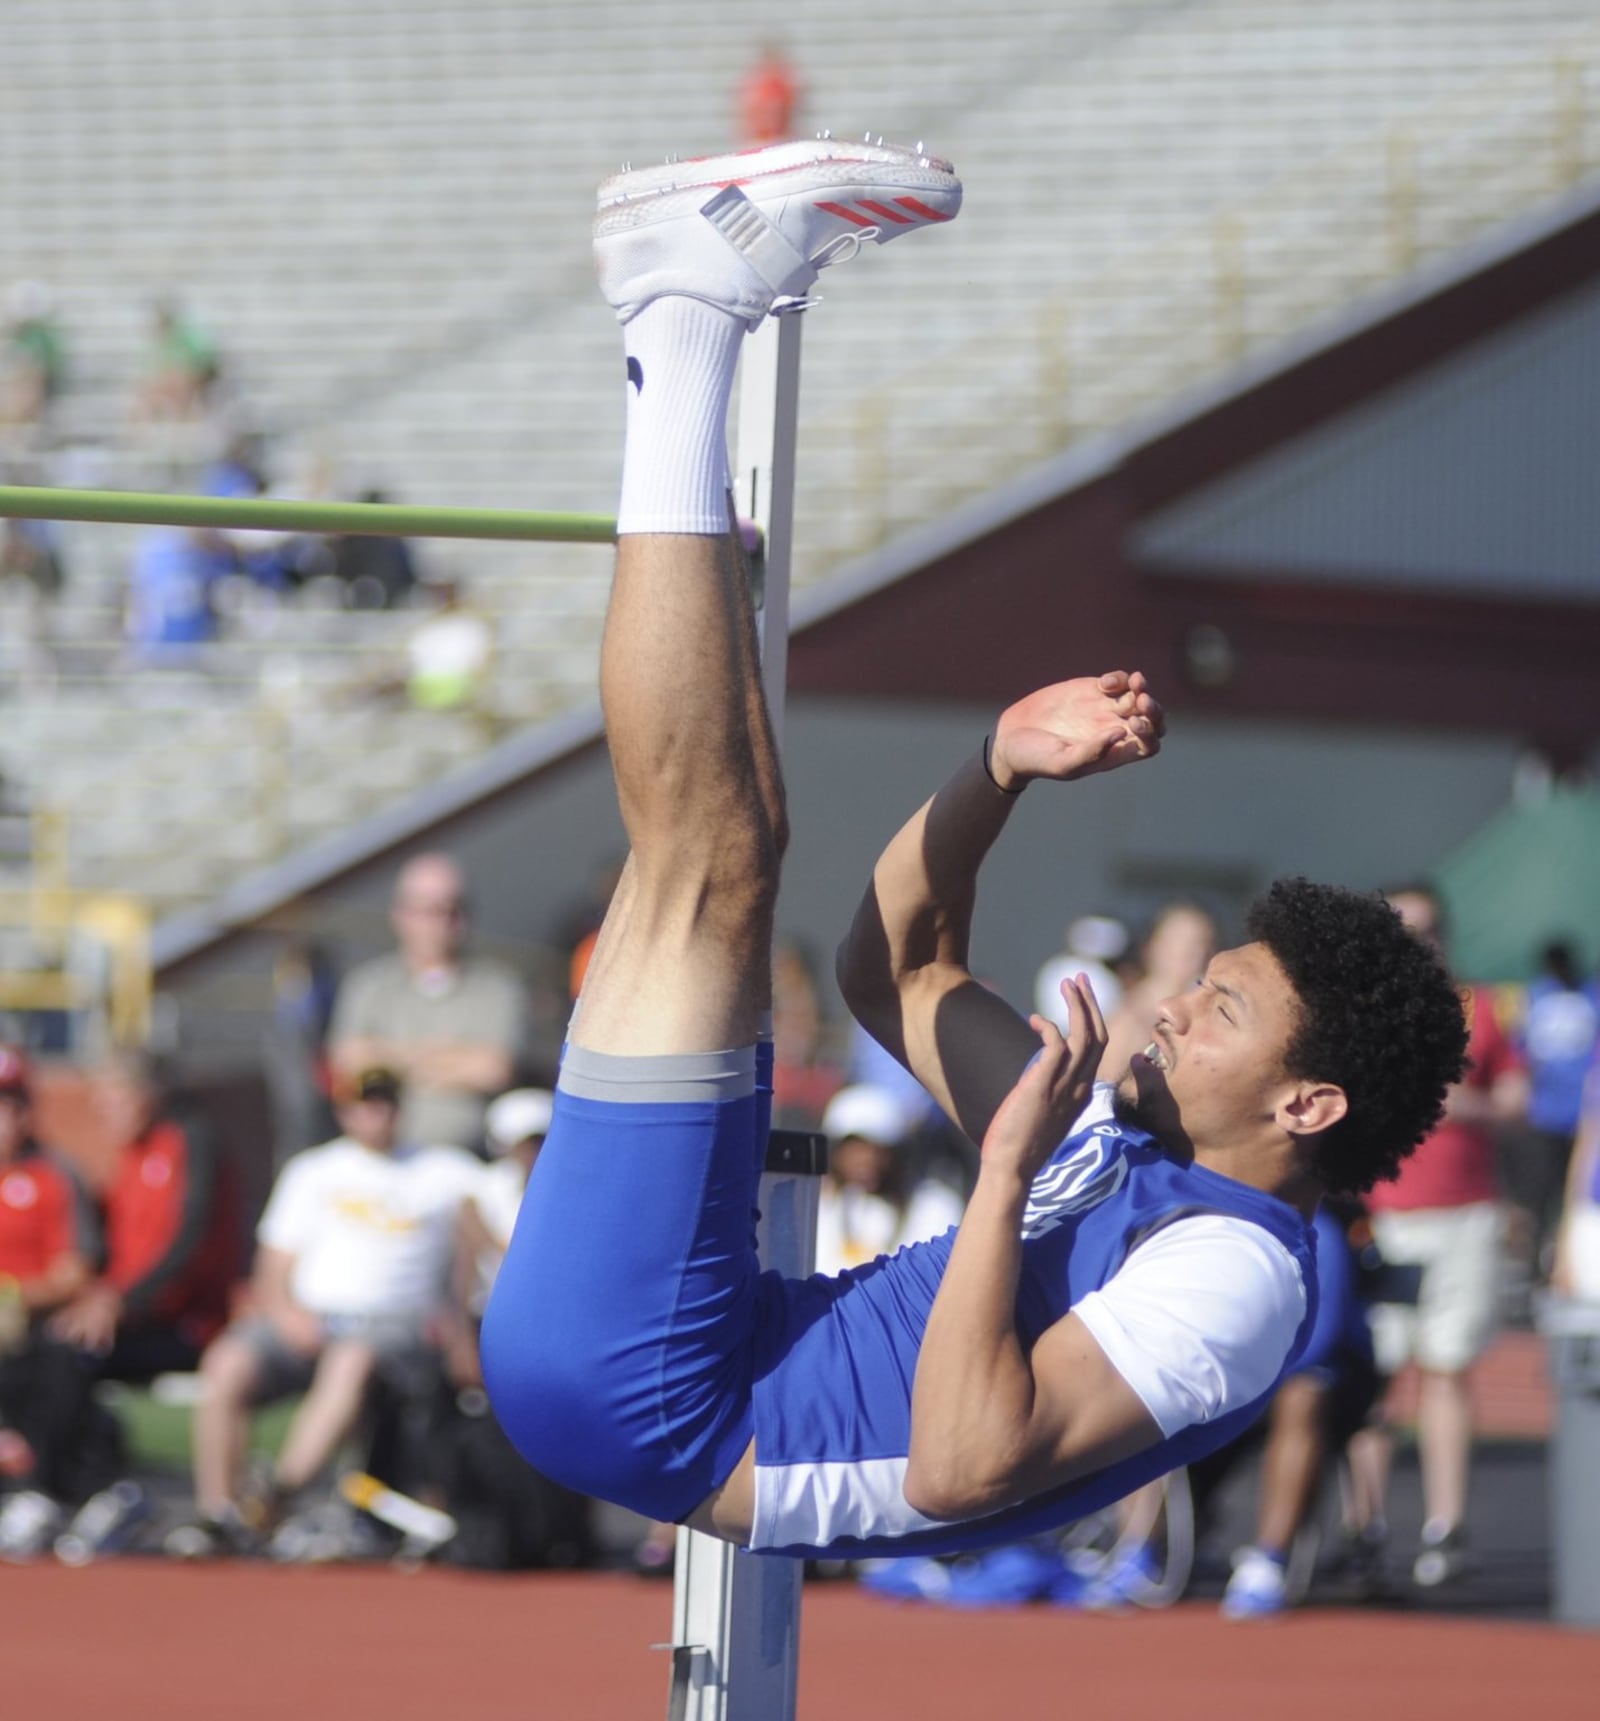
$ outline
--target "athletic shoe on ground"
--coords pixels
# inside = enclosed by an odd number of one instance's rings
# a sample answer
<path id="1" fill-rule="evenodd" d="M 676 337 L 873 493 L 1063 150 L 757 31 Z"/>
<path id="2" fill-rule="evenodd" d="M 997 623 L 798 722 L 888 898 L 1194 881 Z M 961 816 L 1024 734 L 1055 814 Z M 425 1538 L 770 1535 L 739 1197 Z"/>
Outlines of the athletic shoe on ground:
<path id="1" fill-rule="evenodd" d="M 1288 1605 L 1286 1570 L 1283 1564 L 1258 1548 L 1244 1548 L 1236 1557 L 1234 1569 L 1221 1603 L 1222 1616 L 1231 1620 L 1247 1620 L 1274 1617 L 1283 1613 Z"/>
<path id="2" fill-rule="evenodd" d="M 1332 1566 L 1333 1573 L 1344 1579 L 1356 1599 L 1373 1599 L 1385 1594 L 1388 1533 L 1385 1523 L 1377 1522 L 1359 1528 L 1346 1524 L 1341 1524 Z"/>
<path id="3" fill-rule="evenodd" d="M 38 1490 L 24 1489 L 9 1495 L 0 1509 L 0 1559 L 15 1562 L 31 1560 L 49 1549 L 63 1522 L 64 1510 L 52 1497 Z"/>
<path id="4" fill-rule="evenodd" d="M 185 1560 L 205 1560 L 252 1556 L 260 1551 L 260 1540 L 243 1522 L 236 1511 L 230 1508 L 219 1514 L 202 1514 L 190 1521 L 176 1526 L 163 1538 L 162 1549 L 169 1557 Z"/>
<path id="5" fill-rule="evenodd" d="M 898 1600 L 944 1601 L 949 1593 L 951 1566 L 929 1556 L 903 1556 L 896 1558 L 866 1561 L 860 1566 L 858 1582 L 871 1593 Z"/>
<path id="6" fill-rule="evenodd" d="M 1016 1606 L 1050 1597 L 1068 1569 L 1059 1547 L 1049 1539 L 1012 1543 L 959 1561 L 950 1568 L 948 1586 L 943 1600 L 949 1605 L 975 1608 Z"/>
<path id="7" fill-rule="evenodd" d="M 1436 1588 L 1459 1579 L 1469 1568 L 1465 1534 L 1460 1525 L 1441 1529 L 1428 1524 L 1423 1529 L 1421 1547 L 1413 1565 L 1413 1581 L 1421 1588 Z"/>
<path id="8" fill-rule="evenodd" d="M 955 218 L 963 190 L 948 161 L 893 146 L 821 138 L 616 175 L 600 186 L 593 247 L 602 290 L 624 324 L 660 295 L 681 294 L 703 300 L 756 326 L 778 301 L 801 296 L 816 282 L 820 270 L 854 255 L 863 242 L 886 243 L 900 235 Z"/>
<path id="9" fill-rule="evenodd" d="M 153 1508 L 144 1489 L 135 1481 L 122 1479 L 93 1495 L 77 1512 L 65 1531 L 54 1540 L 56 1558 L 69 1565 L 85 1565 L 97 1558 L 124 1551 L 152 1515 Z"/>

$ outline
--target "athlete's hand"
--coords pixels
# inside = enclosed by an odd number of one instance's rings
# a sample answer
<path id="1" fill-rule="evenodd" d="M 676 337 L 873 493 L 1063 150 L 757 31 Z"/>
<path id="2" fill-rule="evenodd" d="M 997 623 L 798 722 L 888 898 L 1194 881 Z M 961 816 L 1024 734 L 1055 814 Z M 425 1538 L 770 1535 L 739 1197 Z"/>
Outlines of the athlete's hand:
<path id="1" fill-rule="evenodd" d="M 1007 791 L 1038 777 L 1066 781 L 1146 759 L 1158 752 L 1166 724 L 1161 706 L 1150 693 L 1143 672 L 1112 671 L 1098 677 L 1077 678 L 1041 689 L 1010 706 L 999 719 L 989 758 L 991 775 Z"/>
<path id="2" fill-rule="evenodd" d="M 1060 992 L 1068 1007 L 1069 1028 L 1065 1039 L 1054 1024 L 1035 1014 L 1029 1023 L 1040 1036 L 1041 1048 L 997 1110 L 980 1146 L 984 1166 L 1014 1173 L 1025 1185 L 1030 1185 L 1087 1104 L 1107 1041 L 1107 1027 L 1086 975 L 1063 981 Z"/>

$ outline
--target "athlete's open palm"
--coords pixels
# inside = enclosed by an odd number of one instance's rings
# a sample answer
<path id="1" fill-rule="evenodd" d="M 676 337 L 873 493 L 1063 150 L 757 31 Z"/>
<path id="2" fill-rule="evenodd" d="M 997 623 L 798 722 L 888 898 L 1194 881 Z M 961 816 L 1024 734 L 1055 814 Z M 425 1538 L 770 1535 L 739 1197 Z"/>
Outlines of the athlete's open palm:
<path id="1" fill-rule="evenodd" d="M 1164 715 L 1141 672 L 1112 671 L 1098 677 L 1077 678 L 1041 689 L 1010 706 L 999 719 L 990 759 L 991 770 L 1000 786 L 1008 788 L 1037 777 L 1063 781 L 1110 770 L 1155 755 L 1165 728 Z"/>
<path id="2" fill-rule="evenodd" d="M 1029 1022 L 1041 1039 L 1041 1048 L 995 1113 L 983 1140 L 981 1151 L 984 1164 L 1013 1171 L 1029 1185 L 1088 1103 L 1107 1040 L 1106 1024 L 1086 976 L 1064 981 L 1060 989 L 1068 1010 L 1069 1029 L 1065 1038 L 1053 1023 L 1035 1014 Z"/>

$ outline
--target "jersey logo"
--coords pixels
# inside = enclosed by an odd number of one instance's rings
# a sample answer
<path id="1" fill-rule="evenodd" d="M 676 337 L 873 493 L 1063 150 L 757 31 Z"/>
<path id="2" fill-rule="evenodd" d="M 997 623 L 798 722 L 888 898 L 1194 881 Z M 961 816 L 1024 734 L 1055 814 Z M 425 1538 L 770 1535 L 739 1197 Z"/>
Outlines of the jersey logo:
<path id="1" fill-rule="evenodd" d="M 36 1205 L 39 1199 L 37 1187 L 31 1178 L 21 1174 L 13 1174 L 0 1183 L 0 1199 L 7 1205 L 18 1210 L 26 1210 Z"/>
<path id="2" fill-rule="evenodd" d="M 1071 1155 L 1047 1165 L 1033 1182 L 1024 1214 L 1021 1235 L 1025 1240 L 1039 1237 L 1060 1226 L 1068 1217 L 1095 1207 L 1117 1192 L 1128 1177 L 1128 1166 L 1115 1126 L 1099 1125 Z"/>

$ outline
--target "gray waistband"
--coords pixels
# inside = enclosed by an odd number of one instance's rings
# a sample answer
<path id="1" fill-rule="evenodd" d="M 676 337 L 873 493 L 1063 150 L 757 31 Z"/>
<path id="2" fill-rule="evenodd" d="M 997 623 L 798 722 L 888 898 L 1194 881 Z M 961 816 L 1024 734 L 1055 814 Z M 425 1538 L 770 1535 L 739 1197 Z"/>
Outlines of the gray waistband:
<path id="1" fill-rule="evenodd" d="M 755 1089 L 755 1046 L 713 1052 L 652 1056 L 616 1056 L 569 1044 L 565 1052 L 557 1083 L 558 1090 L 580 1098 L 623 1103 L 665 1103 L 720 1102 L 749 1096 Z"/>

